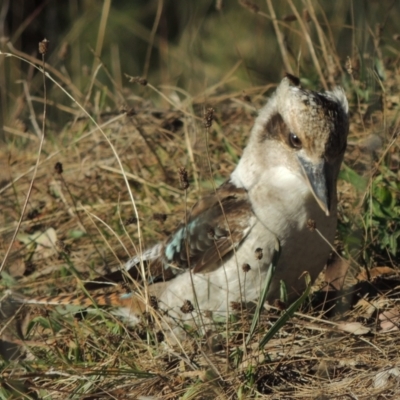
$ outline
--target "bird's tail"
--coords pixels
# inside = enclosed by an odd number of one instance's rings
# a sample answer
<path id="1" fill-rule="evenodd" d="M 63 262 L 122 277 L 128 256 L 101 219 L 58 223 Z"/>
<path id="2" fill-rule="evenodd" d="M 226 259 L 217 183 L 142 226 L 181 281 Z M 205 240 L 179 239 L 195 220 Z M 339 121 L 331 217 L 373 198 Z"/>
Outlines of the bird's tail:
<path id="1" fill-rule="evenodd" d="M 140 294 L 133 293 L 96 293 L 91 295 L 79 294 L 62 294 L 55 296 L 45 296 L 30 298 L 24 296 L 18 293 L 10 292 L 9 295 L 11 301 L 22 304 L 31 304 L 55 306 L 69 306 L 67 305 L 77 306 L 83 309 L 93 306 L 98 307 L 102 307 L 123 308 L 128 309 L 139 315 L 145 311 L 146 307 L 146 303 Z"/>

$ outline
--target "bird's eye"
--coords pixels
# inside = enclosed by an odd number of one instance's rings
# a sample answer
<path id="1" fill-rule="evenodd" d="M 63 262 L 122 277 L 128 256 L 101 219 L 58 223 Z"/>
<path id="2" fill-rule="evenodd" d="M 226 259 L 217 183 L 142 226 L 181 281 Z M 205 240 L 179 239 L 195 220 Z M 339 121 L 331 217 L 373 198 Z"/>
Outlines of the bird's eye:
<path id="1" fill-rule="evenodd" d="M 291 146 L 292 147 L 296 149 L 300 149 L 302 147 L 302 143 L 299 137 L 296 135 L 292 133 L 290 133 L 289 136 L 289 142 Z"/>

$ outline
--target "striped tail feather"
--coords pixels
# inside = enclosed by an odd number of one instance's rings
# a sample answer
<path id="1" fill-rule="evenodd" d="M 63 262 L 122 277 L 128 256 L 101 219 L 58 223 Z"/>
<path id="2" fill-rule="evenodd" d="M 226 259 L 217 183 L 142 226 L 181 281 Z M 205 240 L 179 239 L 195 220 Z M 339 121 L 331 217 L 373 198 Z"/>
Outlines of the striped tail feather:
<path id="1" fill-rule="evenodd" d="M 33 298 L 28 298 L 18 293 L 10 292 L 10 297 L 11 301 L 22 304 L 30 304 L 54 306 L 77 306 L 83 309 L 90 307 L 110 307 L 120 311 L 115 312 L 116 314 L 131 315 L 135 315 L 135 324 L 137 321 L 139 316 L 146 311 L 146 302 L 138 293 L 97 293 L 93 294 L 89 297 L 85 295 L 73 294 L 62 294 L 54 296 L 41 296 Z M 156 308 L 156 301 L 151 297 L 149 304 L 155 308 Z"/>

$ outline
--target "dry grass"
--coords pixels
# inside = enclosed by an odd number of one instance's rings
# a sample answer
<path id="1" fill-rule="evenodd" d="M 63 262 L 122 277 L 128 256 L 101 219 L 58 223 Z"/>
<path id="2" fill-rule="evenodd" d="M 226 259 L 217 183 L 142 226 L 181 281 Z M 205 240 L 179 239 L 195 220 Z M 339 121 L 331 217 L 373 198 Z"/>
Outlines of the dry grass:
<path id="1" fill-rule="evenodd" d="M 19 344 L 20 357 L 0 363 L 0 398 L 103 398 L 134 399 L 144 396 L 166 399 L 280 398 L 285 399 L 395 399 L 400 393 L 399 366 L 397 273 L 399 254 L 379 249 L 379 241 L 387 227 L 369 228 L 364 217 L 378 218 L 372 207 L 372 187 L 378 178 L 395 184 L 399 179 L 399 139 L 398 112 L 400 80 L 398 72 L 398 58 L 385 59 L 380 39 L 371 31 L 376 51 L 374 62 L 379 62 L 386 79 L 371 70 L 369 75 L 362 75 L 371 57 L 368 53 L 342 60 L 331 39 L 332 31 L 319 23 L 312 2 L 307 0 L 308 13 L 295 28 L 306 38 L 302 45 L 309 48 L 308 71 L 316 71 L 321 86 L 341 81 L 345 87 L 351 104 L 351 121 L 349 144 L 339 192 L 340 199 L 337 253 L 351 264 L 344 293 L 336 293 L 324 311 L 314 303 L 292 317 L 263 348 L 259 348 L 260 340 L 284 312 L 273 308 L 263 314 L 261 322 L 249 345 L 244 344 L 250 328 L 251 316 L 245 311 L 233 315 L 227 327 L 216 322 L 215 333 L 202 338 L 194 333 L 185 341 L 169 346 L 151 317 L 145 319 L 137 329 L 128 328 L 105 311 L 90 313 L 15 307 L 0 299 L 3 320 L 0 331 L 4 339 Z M 186 211 L 202 193 L 229 176 L 245 144 L 258 108 L 265 102 L 265 93 L 272 89 L 270 85 L 224 94 L 221 85 L 211 85 L 198 95 L 166 96 L 163 90 L 150 84 L 143 88 L 127 82 L 123 88 L 115 87 L 116 97 L 127 100 L 123 109 L 107 108 L 90 88 L 87 93 L 75 94 L 71 82 L 63 81 L 67 91 L 95 118 L 95 123 L 75 107 L 68 108 L 60 102 L 70 121 L 60 130 L 55 121 L 33 113 L 28 102 L 43 102 L 43 97 L 29 91 L 26 109 L 39 131 L 14 121 L 4 129 L 11 137 L 0 148 L 0 259 L 5 261 L 0 290 L 10 288 L 30 296 L 82 291 L 82 282 L 120 265 L 137 252 L 140 240 L 143 247 L 165 238 L 184 217 Z M 296 69 L 294 59 L 283 47 L 279 32 L 291 24 L 288 17 L 273 26 L 286 69 Z M 39 165 L 16 241 L 12 241 L 37 161 Z M 178 170 L 182 166 L 189 171 L 191 185 L 186 196 L 180 187 Z M 204 109 L 215 108 L 215 118 L 209 130 L 204 127 Z M 274 13 L 271 2 L 267 2 L 269 13 L 264 15 L 250 2 L 242 2 L 245 10 L 255 11 L 263 18 Z M 30 239 L 35 232 L 45 232 L 54 244 Z M 39 158 L 37 154 L 44 119 L 46 124 L 44 145 Z M 393 187 L 394 211 L 399 209 L 399 190 Z M 147 99 L 156 95 L 165 103 L 157 108 Z M 362 269 L 368 270 L 367 278 L 355 278 Z M 302 11 L 289 1 L 294 16 Z M 308 18 L 314 22 L 312 33 L 305 24 Z M 356 292 L 371 296 L 361 299 L 350 294 Z M 220 81 L 228 81 L 234 67 Z M 100 87 L 93 71 L 92 84 Z M 49 107 L 52 100 L 50 91 L 47 100 Z M 372 267 L 386 267 L 391 269 L 379 270 Z M 10 253 L 4 258 L 11 243 Z"/>

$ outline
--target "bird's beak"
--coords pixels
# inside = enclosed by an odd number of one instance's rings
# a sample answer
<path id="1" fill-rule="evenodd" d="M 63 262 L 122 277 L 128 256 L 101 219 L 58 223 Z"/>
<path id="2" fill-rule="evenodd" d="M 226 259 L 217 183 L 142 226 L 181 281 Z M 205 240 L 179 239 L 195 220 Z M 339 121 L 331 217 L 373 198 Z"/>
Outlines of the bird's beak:
<path id="1" fill-rule="evenodd" d="M 321 160 L 316 163 L 311 162 L 310 160 L 298 155 L 298 158 L 303 172 L 306 178 L 308 184 L 317 202 L 321 209 L 325 212 L 326 216 L 330 216 L 330 191 L 332 180 L 332 175 L 329 170 L 329 166 L 325 160 Z"/>

